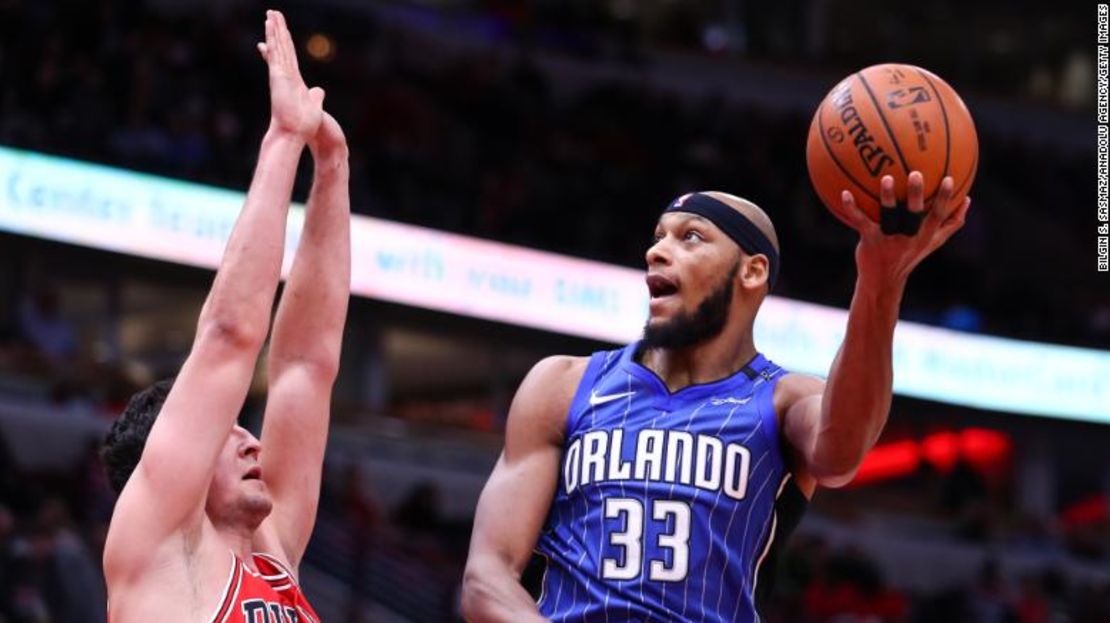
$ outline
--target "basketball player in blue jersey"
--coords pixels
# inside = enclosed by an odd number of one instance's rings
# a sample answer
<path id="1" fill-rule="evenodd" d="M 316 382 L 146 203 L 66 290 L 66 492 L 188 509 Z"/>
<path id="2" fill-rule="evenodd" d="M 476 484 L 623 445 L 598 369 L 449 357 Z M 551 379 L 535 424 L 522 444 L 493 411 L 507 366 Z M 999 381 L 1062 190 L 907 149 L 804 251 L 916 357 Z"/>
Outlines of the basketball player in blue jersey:
<path id="1" fill-rule="evenodd" d="M 471 622 L 536 622 L 759 621 L 761 606 L 770 589 L 775 556 L 818 486 L 839 487 L 849 482 L 883 429 L 891 403 L 893 333 L 905 284 L 914 267 L 962 226 L 970 201 L 951 205 L 952 179 L 945 178 L 934 202 L 926 207 L 921 173 L 910 174 L 907 205 L 896 207 L 893 178 L 882 179 L 883 227 L 864 216 L 846 190 L 837 215 L 861 234 L 855 253 L 858 274 L 844 340 L 825 380 L 787 372 L 757 351 L 752 332 L 755 317 L 779 270 L 778 243 L 770 218 L 753 203 L 718 191 L 689 194 L 672 201 L 657 223 L 654 243 L 646 253 L 650 311 L 642 340 L 617 350 L 580 357 L 550 357 L 537 364 L 523 382 L 511 406 L 504 450 L 481 496 L 464 581 L 461 607 Z M 534 550 L 545 558 L 547 567 L 538 604 L 519 581 Z"/>

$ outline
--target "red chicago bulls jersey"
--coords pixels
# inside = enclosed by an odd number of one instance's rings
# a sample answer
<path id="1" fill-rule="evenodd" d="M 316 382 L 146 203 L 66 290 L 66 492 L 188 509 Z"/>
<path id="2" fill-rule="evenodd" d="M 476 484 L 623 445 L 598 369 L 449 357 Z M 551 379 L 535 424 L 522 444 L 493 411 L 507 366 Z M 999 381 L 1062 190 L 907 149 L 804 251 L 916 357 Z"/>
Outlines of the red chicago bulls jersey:
<path id="1" fill-rule="evenodd" d="M 252 560 L 259 573 L 252 572 L 242 561 L 235 557 L 227 586 L 224 591 L 223 597 L 211 623 L 320 623 L 319 619 L 290 573 L 283 564 L 274 557 L 267 554 L 255 553 Z"/>

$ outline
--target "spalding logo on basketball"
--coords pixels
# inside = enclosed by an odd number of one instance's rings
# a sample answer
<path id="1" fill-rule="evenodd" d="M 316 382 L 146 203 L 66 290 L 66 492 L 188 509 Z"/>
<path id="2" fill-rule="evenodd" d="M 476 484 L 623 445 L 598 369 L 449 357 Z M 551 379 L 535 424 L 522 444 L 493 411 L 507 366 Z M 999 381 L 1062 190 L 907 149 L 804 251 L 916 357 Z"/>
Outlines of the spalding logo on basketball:
<path id="1" fill-rule="evenodd" d="M 926 201 L 931 201 L 944 177 L 952 175 L 954 184 L 953 202 L 962 202 L 972 185 L 978 162 L 978 145 L 976 131 L 968 109 L 953 89 L 935 74 L 918 67 L 902 64 L 883 64 L 869 67 L 846 78 L 836 85 L 819 105 L 810 127 L 806 153 L 808 170 L 817 193 L 825 205 L 838 217 L 841 209 L 841 191 L 850 189 L 858 206 L 874 220 L 879 221 L 879 187 L 882 176 L 893 175 L 898 201 L 905 202 L 908 173 L 916 169 L 924 176 Z"/>

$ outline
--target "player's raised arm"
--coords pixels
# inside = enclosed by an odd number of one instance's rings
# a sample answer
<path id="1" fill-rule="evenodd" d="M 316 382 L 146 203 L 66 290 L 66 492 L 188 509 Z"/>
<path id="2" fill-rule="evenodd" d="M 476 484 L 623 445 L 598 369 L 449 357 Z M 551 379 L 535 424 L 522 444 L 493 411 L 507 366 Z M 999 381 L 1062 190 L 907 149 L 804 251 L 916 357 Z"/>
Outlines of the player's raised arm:
<path id="1" fill-rule="evenodd" d="M 535 602 L 520 583 L 521 575 L 532 554 L 556 490 L 567 413 L 579 381 L 584 373 L 586 359 L 553 356 L 538 363 L 523 381 L 511 405 L 503 451 L 479 499 L 462 591 L 463 616 L 472 623 L 519 623 L 547 620 L 540 616 Z"/>
<path id="2" fill-rule="evenodd" d="M 779 384 L 787 397 L 783 425 L 784 434 L 804 463 L 804 468 L 824 486 L 840 486 L 851 481 L 864 456 L 877 440 L 887 419 L 892 399 L 892 347 L 894 330 L 905 285 L 912 270 L 927 256 L 940 246 L 963 225 L 970 202 L 968 198 L 958 205 L 951 204 L 953 180 L 946 177 L 915 235 L 885 235 L 879 226 L 856 207 L 851 193 L 844 191 L 840 216 L 861 234 L 855 253 L 858 275 L 843 342 L 833 363 L 826 384 L 798 375 L 790 375 Z M 908 206 L 910 211 L 920 213 L 926 209 L 921 173 L 913 172 L 909 178 Z M 882 181 L 880 196 L 884 209 L 895 209 L 894 179 L 887 175 Z"/>
<path id="3" fill-rule="evenodd" d="M 315 163 L 315 176 L 308 203 L 306 220 L 291 272 L 278 307 L 268 358 L 269 393 L 263 426 L 261 459 L 264 479 L 274 498 L 274 510 L 263 526 L 262 538 L 275 538 L 277 549 L 269 545 L 266 549 L 284 554 L 291 569 L 296 569 L 311 534 L 319 497 L 321 474 L 329 422 L 331 392 L 337 374 L 350 287 L 350 225 L 348 151 L 343 133 L 336 120 L 326 113 L 318 131 L 309 144 Z"/>
<path id="4" fill-rule="evenodd" d="M 188 544 L 202 524 L 206 497 L 217 459 L 226 444 L 248 390 L 256 358 L 268 332 L 269 318 L 283 255 L 286 218 L 296 167 L 307 138 L 314 135 L 322 117 L 322 91 L 306 89 L 283 42 L 287 35 L 280 13 L 268 12 L 266 22 L 266 42 L 259 47 L 268 64 L 272 111 L 271 123 L 261 146 L 257 167 L 246 201 L 228 242 L 216 278 L 201 311 L 193 346 L 154 422 L 137 466 L 128 478 L 115 509 L 106 543 L 105 568 L 109 576 L 123 583 L 140 572 L 171 534 L 184 532 Z M 112 434 L 128 434 L 114 428 Z"/>

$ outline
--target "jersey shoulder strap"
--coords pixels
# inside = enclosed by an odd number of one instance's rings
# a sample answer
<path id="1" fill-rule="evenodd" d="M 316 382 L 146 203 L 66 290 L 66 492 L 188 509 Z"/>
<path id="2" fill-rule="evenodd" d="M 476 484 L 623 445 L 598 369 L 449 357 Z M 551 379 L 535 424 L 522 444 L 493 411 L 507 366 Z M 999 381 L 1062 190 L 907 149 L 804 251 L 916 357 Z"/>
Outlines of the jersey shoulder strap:
<path id="1" fill-rule="evenodd" d="M 223 592 L 223 596 L 214 614 L 209 620 L 213 623 L 220 623 L 226 620 L 231 612 L 235 608 L 242 583 L 244 570 L 243 566 L 234 553 L 230 553 L 231 561 L 231 569 L 228 581 Z"/>

